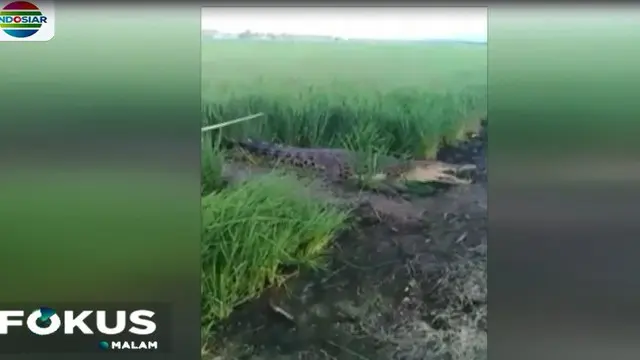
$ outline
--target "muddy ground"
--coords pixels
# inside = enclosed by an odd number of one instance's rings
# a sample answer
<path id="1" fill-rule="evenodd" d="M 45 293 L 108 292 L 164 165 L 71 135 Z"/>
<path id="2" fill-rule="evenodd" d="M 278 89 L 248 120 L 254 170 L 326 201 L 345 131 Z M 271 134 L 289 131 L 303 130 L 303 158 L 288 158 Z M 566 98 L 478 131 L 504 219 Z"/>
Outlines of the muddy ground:
<path id="1" fill-rule="evenodd" d="M 437 155 L 440 160 L 458 163 L 474 163 L 480 168 L 473 185 L 451 188 L 430 197 L 416 196 L 406 198 L 390 197 L 379 194 L 352 194 L 334 191 L 330 195 L 358 206 L 354 213 L 354 225 L 337 239 L 326 270 L 304 273 L 294 278 L 283 288 L 268 290 L 262 298 L 242 306 L 216 332 L 214 359 L 284 359 L 388 360 L 393 359 L 486 359 L 487 333 L 487 291 L 486 284 L 487 232 L 486 151 L 487 135 L 485 122 L 480 131 L 463 142 L 442 148 Z"/>

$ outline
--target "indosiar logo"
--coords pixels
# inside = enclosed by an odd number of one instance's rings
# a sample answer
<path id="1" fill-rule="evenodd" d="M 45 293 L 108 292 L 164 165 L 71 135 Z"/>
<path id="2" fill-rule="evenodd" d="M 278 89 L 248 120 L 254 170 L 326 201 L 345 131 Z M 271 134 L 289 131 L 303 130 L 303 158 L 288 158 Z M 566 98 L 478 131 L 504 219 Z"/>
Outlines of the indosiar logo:
<path id="1" fill-rule="evenodd" d="M 25 1 L 14 1 L 4 5 L 0 5 L 0 29 L 3 29 L 0 33 L 0 41 L 48 41 L 52 39 L 55 33 L 55 27 L 53 3 L 50 1 L 44 1 L 36 3 Z"/>

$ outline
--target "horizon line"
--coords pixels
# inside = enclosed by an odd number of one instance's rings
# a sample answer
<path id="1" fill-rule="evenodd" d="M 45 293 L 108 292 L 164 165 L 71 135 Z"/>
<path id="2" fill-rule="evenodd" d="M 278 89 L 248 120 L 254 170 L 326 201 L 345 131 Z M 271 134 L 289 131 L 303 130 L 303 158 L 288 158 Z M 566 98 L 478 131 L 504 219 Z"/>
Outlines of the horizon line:
<path id="1" fill-rule="evenodd" d="M 393 41 L 461 41 L 481 43 L 488 43 L 488 39 L 483 38 L 463 37 L 435 37 L 413 38 L 401 38 L 393 37 L 395 38 L 365 37 L 352 37 L 338 36 L 331 34 L 303 34 L 295 33 L 263 32 L 254 31 L 247 29 L 240 32 L 231 32 L 211 28 L 207 29 L 201 29 L 201 33 L 209 31 L 215 31 L 227 35 L 238 35 L 245 32 L 256 34 L 283 35 L 301 37 L 325 37 L 336 38 L 346 40 L 370 40 Z"/>

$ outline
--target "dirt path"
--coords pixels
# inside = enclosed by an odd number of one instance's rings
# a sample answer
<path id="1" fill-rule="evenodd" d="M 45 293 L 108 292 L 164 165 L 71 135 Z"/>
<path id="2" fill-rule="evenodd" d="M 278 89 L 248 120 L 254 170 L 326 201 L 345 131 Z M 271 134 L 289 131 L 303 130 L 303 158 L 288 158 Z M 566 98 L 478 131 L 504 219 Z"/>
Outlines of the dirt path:
<path id="1" fill-rule="evenodd" d="M 358 198 L 357 220 L 352 230 L 344 233 L 336 242 L 327 271 L 301 274 L 287 285 L 286 290 L 269 294 L 238 309 L 218 331 L 218 359 L 336 359 L 340 360 L 437 359 L 486 359 L 486 246 L 487 242 L 486 149 L 487 134 L 484 126 L 477 136 L 461 144 L 441 149 L 437 158 L 445 161 L 476 164 L 480 170 L 473 185 L 455 188 L 429 198 L 392 199 L 381 195 L 369 194 Z M 341 196 L 351 202 L 355 199 Z"/>

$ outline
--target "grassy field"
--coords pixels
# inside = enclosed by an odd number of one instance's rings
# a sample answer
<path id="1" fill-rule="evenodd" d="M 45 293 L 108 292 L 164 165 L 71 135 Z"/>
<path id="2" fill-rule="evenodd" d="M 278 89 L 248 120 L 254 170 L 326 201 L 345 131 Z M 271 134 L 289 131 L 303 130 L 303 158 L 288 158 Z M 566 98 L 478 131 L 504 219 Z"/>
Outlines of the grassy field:
<path id="1" fill-rule="evenodd" d="M 487 45 L 447 44 L 374 44 L 341 42 L 327 43 L 235 41 L 203 42 L 203 125 L 209 125 L 260 112 L 266 117 L 222 129 L 224 136 L 243 138 L 248 136 L 300 146 L 329 146 L 417 157 L 432 156 L 440 137 L 455 138 L 486 112 Z M 294 179 L 278 173 L 224 188 L 220 176 L 224 160 L 222 153 L 212 150 L 210 139 L 203 142 L 203 265 L 202 269 L 203 335 L 207 337 L 213 326 L 228 315 L 235 306 L 255 297 L 270 283 L 282 282 L 278 270 L 281 265 L 321 266 L 323 250 L 348 220 L 346 212 L 320 200 L 304 197 L 305 185 Z"/>
<path id="2" fill-rule="evenodd" d="M 374 147 L 379 151 L 420 156 L 432 153 L 439 136 L 456 137 L 469 119 L 476 118 L 486 111 L 487 87 L 487 50 L 485 45 L 449 44 L 408 44 L 326 43 L 291 43 L 236 41 L 221 41 L 203 44 L 203 93 L 207 124 L 235 118 L 258 112 L 267 113 L 267 119 L 231 128 L 228 135 L 239 136 L 251 135 L 268 140 L 272 139 L 299 146 L 342 146 L 346 143 L 357 149 Z"/>

